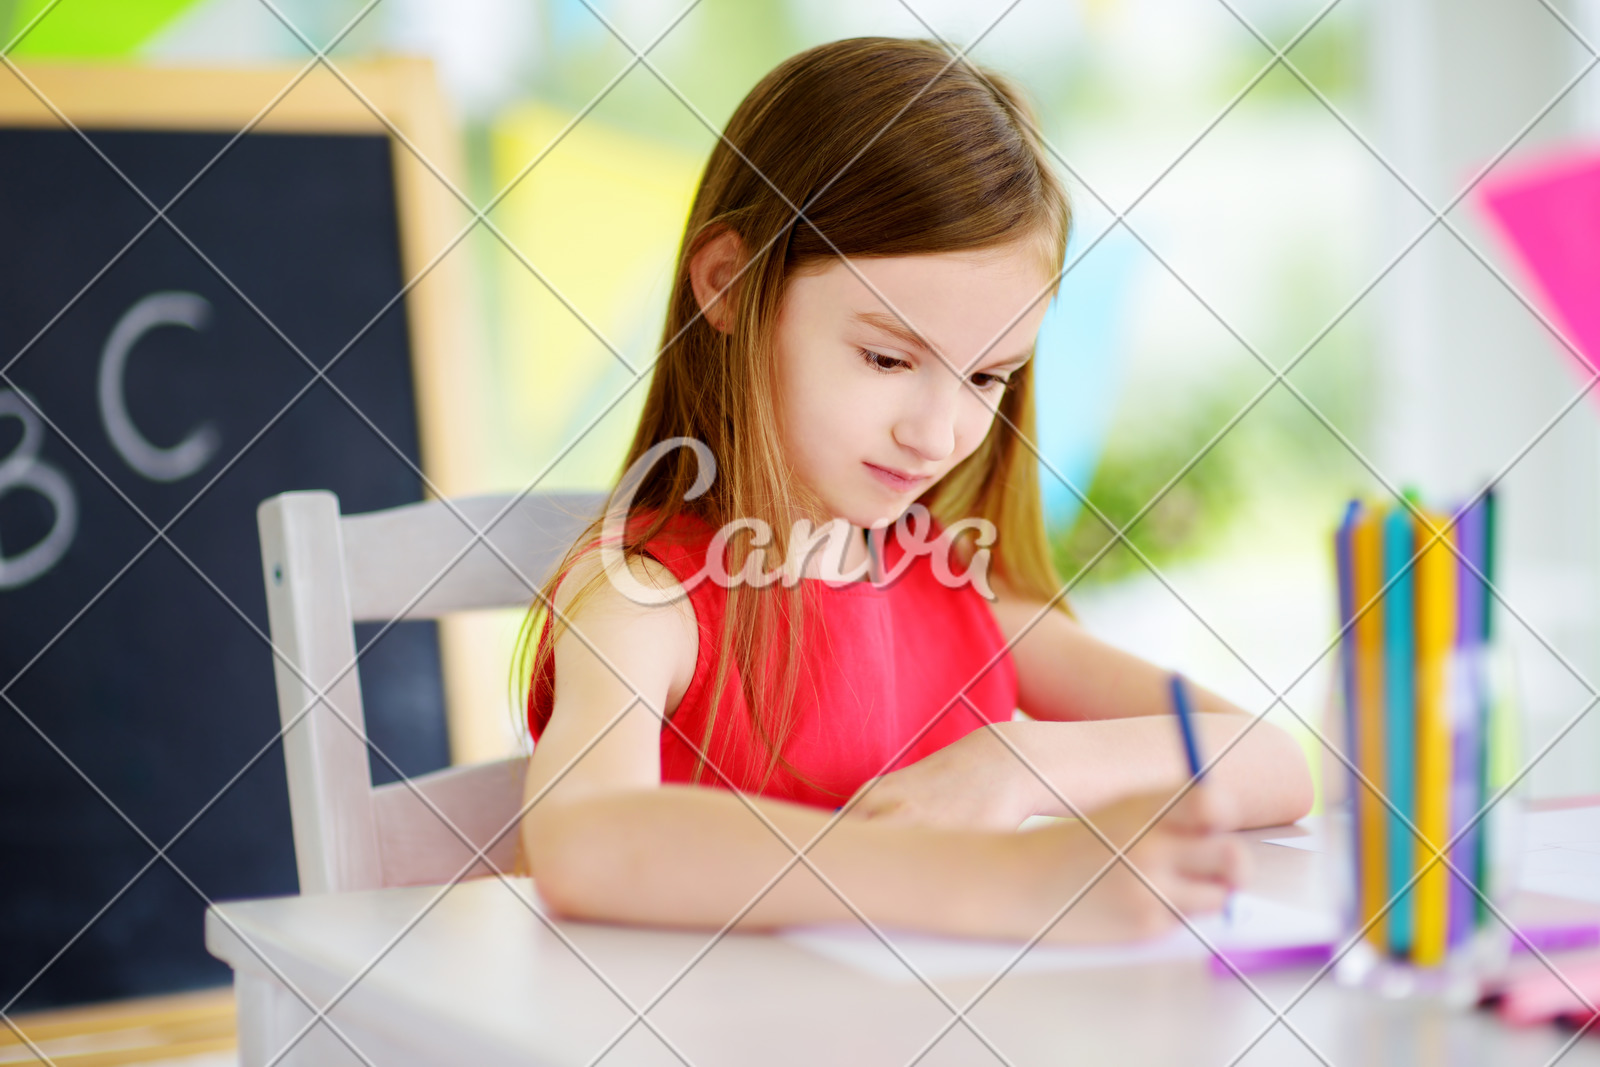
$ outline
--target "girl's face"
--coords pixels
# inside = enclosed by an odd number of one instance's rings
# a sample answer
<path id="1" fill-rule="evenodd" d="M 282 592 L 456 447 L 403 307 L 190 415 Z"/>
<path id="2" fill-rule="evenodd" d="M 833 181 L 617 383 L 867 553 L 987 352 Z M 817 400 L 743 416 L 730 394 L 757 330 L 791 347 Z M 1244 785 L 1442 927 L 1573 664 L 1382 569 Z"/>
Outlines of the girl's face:
<path id="1" fill-rule="evenodd" d="M 1030 356 L 1048 301 L 1039 296 L 1050 281 L 1035 245 L 1017 245 L 994 250 L 851 260 L 857 274 L 840 261 L 790 278 L 775 329 L 780 418 L 786 452 L 797 475 L 823 501 L 829 516 L 863 527 L 889 522 L 977 448 L 988 432 L 1008 381 Z"/>

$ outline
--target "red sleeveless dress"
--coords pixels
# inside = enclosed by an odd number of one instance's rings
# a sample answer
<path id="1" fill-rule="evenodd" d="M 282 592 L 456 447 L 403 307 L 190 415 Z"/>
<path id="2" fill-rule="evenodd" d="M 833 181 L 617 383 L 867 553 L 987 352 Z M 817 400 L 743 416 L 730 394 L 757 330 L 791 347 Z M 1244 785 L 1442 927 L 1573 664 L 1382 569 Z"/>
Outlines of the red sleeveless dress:
<path id="1" fill-rule="evenodd" d="M 987 723 L 1010 721 L 1017 703 L 1018 685 L 1014 663 L 986 600 L 970 583 L 949 589 L 938 580 L 930 556 L 920 553 L 895 576 L 905 552 L 891 530 L 883 550 L 884 584 L 802 579 L 808 595 L 793 727 L 782 754 L 798 775 L 779 767 L 767 778 L 766 748 L 749 719 L 738 669 L 731 666 L 706 754 L 717 769 L 702 768 L 699 782 L 829 808 L 837 807 L 870 778 L 910 764 Z M 687 587 L 698 626 L 698 656 L 691 682 L 661 733 L 662 781 L 691 783 L 710 711 L 727 590 L 712 580 L 691 581 L 701 570 L 713 529 L 697 517 L 682 515 L 644 549 Z M 536 741 L 553 708 L 554 659 L 530 688 L 528 712 L 530 731 Z M 540 642 L 549 639 L 548 618 Z"/>

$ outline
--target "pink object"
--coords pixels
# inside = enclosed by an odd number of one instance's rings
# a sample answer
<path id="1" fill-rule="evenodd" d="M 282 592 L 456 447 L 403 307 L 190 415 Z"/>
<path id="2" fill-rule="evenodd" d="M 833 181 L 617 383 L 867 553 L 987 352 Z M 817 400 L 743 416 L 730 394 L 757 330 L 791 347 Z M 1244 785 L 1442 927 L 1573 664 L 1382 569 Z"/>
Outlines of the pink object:
<path id="1" fill-rule="evenodd" d="M 1557 962 L 1565 981 L 1546 970 L 1515 981 L 1502 990 L 1498 1009 L 1501 1019 L 1513 1025 L 1534 1025 L 1544 1023 L 1561 1016 L 1576 1015 L 1587 1017 L 1589 1010 L 1568 987 L 1567 982 L 1592 1003 L 1600 1006 L 1600 960 Z"/>
<path id="2" fill-rule="evenodd" d="M 1600 371 L 1600 148 L 1568 152 L 1484 183 L 1480 196 L 1484 207 L 1515 251 L 1537 288 L 1531 295 L 1553 323 L 1577 346 L 1589 368 Z"/>

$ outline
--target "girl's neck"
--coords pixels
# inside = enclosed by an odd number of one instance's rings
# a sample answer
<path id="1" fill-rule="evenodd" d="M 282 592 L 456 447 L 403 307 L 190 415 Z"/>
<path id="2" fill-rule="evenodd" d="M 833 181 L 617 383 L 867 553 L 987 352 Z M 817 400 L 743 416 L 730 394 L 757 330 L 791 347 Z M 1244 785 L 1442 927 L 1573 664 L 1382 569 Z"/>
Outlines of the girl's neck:
<path id="1" fill-rule="evenodd" d="M 828 536 L 805 558 L 801 573 L 803 577 L 835 582 L 874 580 L 880 568 L 876 549 L 871 546 L 866 529 L 848 524 L 845 520 L 836 519 L 830 524 L 816 524 L 815 529 Z M 791 551 L 804 551 L 804 546 L 791 545 Z"/>

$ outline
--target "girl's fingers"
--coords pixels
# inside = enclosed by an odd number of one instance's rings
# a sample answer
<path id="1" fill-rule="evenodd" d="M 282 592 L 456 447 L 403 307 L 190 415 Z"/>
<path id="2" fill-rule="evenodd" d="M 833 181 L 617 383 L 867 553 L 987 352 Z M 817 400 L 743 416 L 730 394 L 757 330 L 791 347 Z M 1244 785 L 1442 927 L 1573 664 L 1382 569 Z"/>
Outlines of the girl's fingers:
<path id="1" fill-rule="evenodd" d="M 1118 908 L 1131 936 L 1138 938 L 1159 936 L 1182 927 L 1185 919 L 1191 920 L 1223 910 L 1232 891 L 1227 885 L 1214 881 L 1199 879 L 1174 871 L 1159 873 L 1141 868 L 1142 880 L 1129 875 L 1106 885 L 1105 891 L 1119 897 Z"/>
<path id="2" fill-rule="evenodd" d="M 1237 860 L 1225 855 L 1194 855 L 1175 856 L 1173 865 L 1165 877 L 1157 879 L 1146 874 L 1150 885 L 1156 886 L 1172 905 L 1185 915 L 1193 916 L 1221 910 L 1238 883 L 1234 877 Z"/>
<path id="3" fill-rule="evenodd" d="M 1175 842 L 1173 867 L 1181 877 L 1233 887 L 1243 884 L 1247 876 L 1249 858 L 1241 842 L 1228 837 L 1216 837 L 1195 841 Z"/>
<path id="4" fill-rule="evenodd" d="M 1167 894 L 1169 900 L 1184 916 L 1189 918 L 1216 913 L 1224 909 L 1231 891 L 1227 886 L 1212 882 L 1185 880 Z"/>
<path id="5" fill-rule="evenodd" d="M 1167 814 L 1163 821 L 1170 829 L 1191 834 L 1208 834 L 1233 827 L 1236 822 L 1233 802 L 1226 791 L 1218 791 L 1198 783 L 1188 791 Z"/>
<path id="6" fill-rule="evenodd" d="M 1201 914 L 1220 910 L 1230 893 L 1245 881 L 1248 873 L 1248 857 L 1242 842 L 1222 836 L 1201 838 L 1160 835 L 1149 840 L 1148 847 L 1136 848 L 1126 858 L 1138 874 L 1126 870 L 1125 890 L 1139 894 L 1147 894 L 1152 886 L 1183 914 Z"/>

